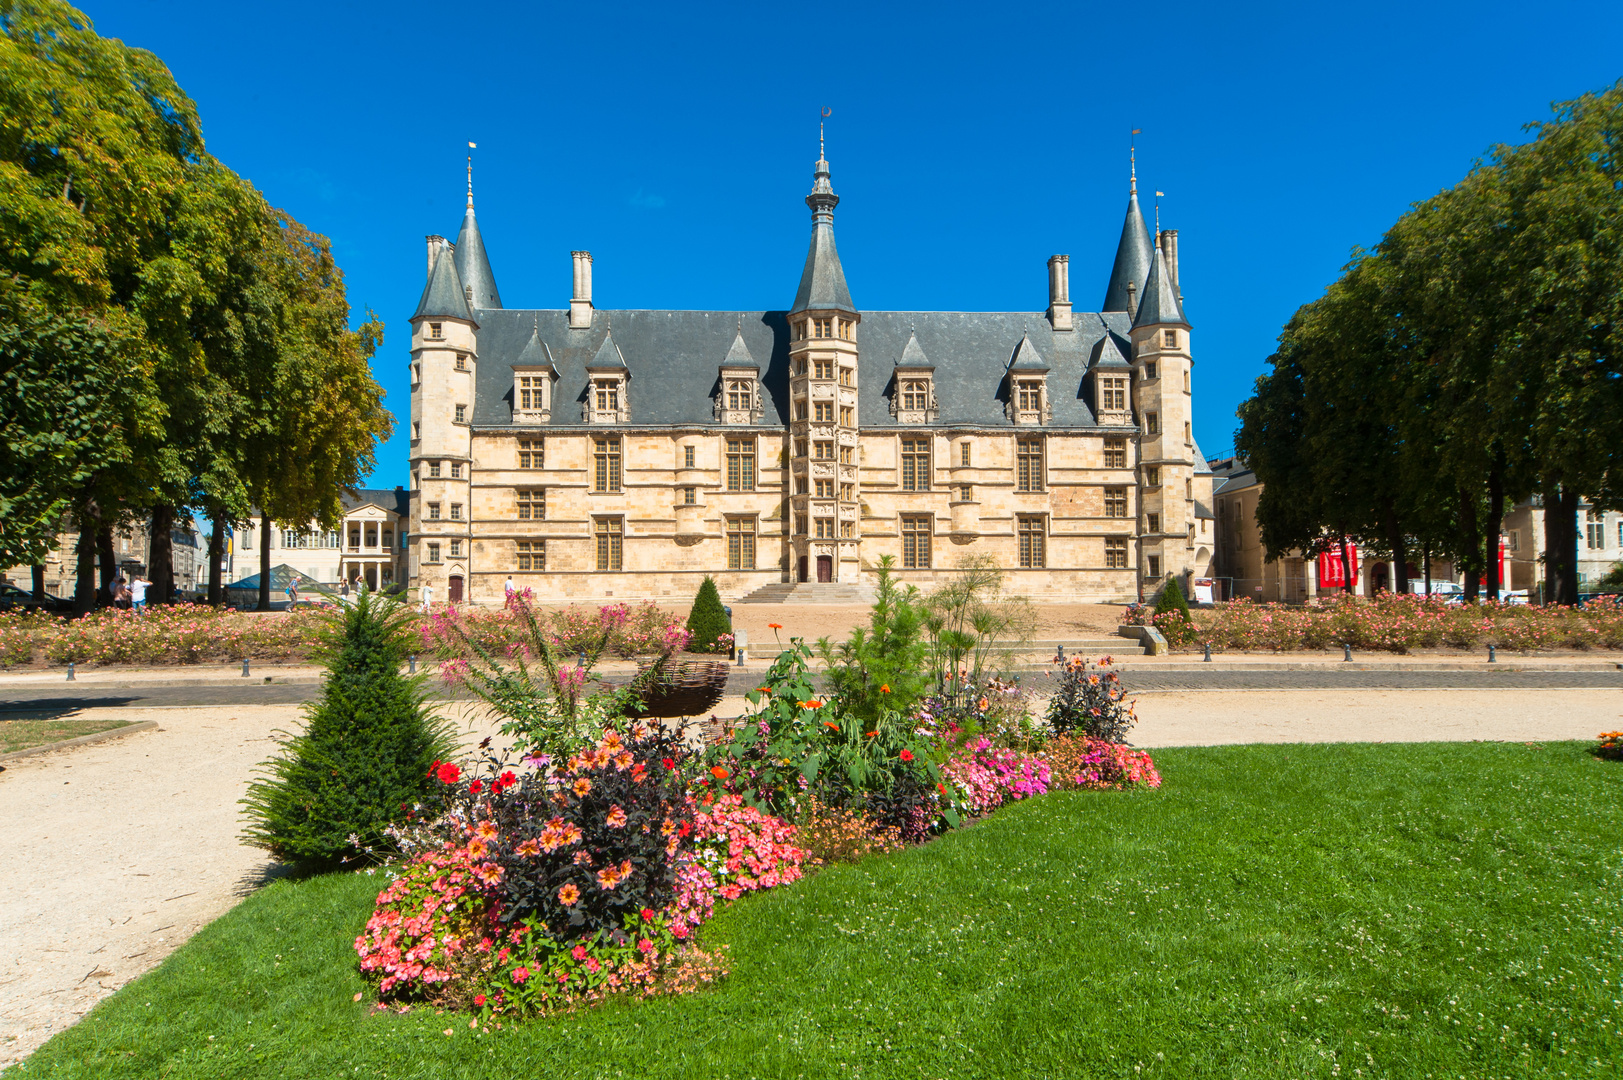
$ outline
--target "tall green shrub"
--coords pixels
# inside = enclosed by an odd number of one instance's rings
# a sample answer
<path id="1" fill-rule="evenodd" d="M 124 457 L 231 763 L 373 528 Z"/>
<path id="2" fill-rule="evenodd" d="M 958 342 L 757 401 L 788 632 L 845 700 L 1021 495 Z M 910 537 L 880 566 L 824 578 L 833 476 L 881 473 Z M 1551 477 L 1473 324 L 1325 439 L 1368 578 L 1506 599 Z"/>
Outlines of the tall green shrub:
<path id="1" fill-rule="evenodd" d="M 869 629 L 855 628 L 846 642 L 836 645 L 827 637 L 820 639 L 817 650 L 826 667 L 827 675 L 834 697 L 842 703 L 843 710 L 867 722 L 876 722 L 887 709 L 906 713 L 928 687 L 929 676 L 923 639 L 924 621 L 916 588 L 900 586 L 892 575 L 894 556 L 882 556 L 877 569 L 877 592 Z"/>
<path id="2" fill-rule="evenodd" d="M 306 707 L 306 731 L 278 739 L 282 753 L 261 765 L 262 778 L 252 782 L 243 803 L 247 820 L 244 841 L 267 850 L 278 860 L 308 871 L 331 869 L 344 862 L 393 849 L 384 829 L 403 820 L 415 805 L 430 814 L 437 812 L 440 786 L 427 775 L 436 761 L 450 758 L 458 749 L 453 727 L 424 706 L 422 676 L 406 677 L 399 670 L 411 649 L 413 634 L 408 607 L 363 589 L 353 604 L 326 616 L 318 647 L 329 668 L 320 700 Z"/>
<path id="3" fill-rule="evenodd" d="M 1154 624 L 1172 644 L 1184 644 L 1195 637 L 1195 629 L 1190 615 L 1187 601 L 1176 577 L 1169 577 L 1156 602 Z"/>
<path id="4" fill-rule="evenodd" d="M 732 644 L 732 627 L 730 619 L 722 603 L 713 578 L 706 576 L 693 603 L 686 625 L 691 637 L 689 648 L 692 652 L 725 653 L 730 651 Z"/>

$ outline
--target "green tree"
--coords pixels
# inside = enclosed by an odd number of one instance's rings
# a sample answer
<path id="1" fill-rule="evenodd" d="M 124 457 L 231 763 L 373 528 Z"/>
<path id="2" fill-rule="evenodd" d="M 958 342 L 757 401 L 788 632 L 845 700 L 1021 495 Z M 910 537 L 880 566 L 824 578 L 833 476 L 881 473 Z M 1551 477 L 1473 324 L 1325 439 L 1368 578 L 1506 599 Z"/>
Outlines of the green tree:
<path id="1" fill-rule="evenodd" d="M 243 839 L 270 852 L 280 861 L 307 870 L 319 870 L 394 850 L 385 829 L 404 820 L 414 805 L 431 817 L 437 808 L 436 783 L 428 778 L 432 765 L 455 754 L 457 743 L 453 726 L 424 706 L 423 675 L 405 676 L 400 670 L 415 641 L 414 621 L 406 606 L 363 590 L 352 604 L 329 616 L 320 644 L 328 669 L 320 700 L 306 707 L 306 730 L 280 740 L 281 754 L 262 765 L 262 778 L 252 783 L 243 802 L 247 823 Z"/>
<path id="2" fill-rule="evenodd" d="M 691 608 L 686 627 L 691 635 L 689 649 L 694 652 L 727 652 L 731 649 L 728 641 L 717 641 L 723 635 L 730 635 L 732 631 L 731 620 L 722 604 L 714 579 L 707 575 L 702 583 Z"/>
<path id="3" fill-rule="evenodd" d="M 816 650 L 825 663 L 830 688 L 844 711 L 866 722 L 877 721 L 887 710 L 906 713 L 927 688 L 929 681 L 923 635 L 924 621 L 916 588 L 899 586 L 893 575 L 894 556 L 882 556 L 876 570 L 876 600 L 871 612 L 869 628 L 855 627 L 847 640 L 836 645 L 827 636 L 819 640 Z"/>

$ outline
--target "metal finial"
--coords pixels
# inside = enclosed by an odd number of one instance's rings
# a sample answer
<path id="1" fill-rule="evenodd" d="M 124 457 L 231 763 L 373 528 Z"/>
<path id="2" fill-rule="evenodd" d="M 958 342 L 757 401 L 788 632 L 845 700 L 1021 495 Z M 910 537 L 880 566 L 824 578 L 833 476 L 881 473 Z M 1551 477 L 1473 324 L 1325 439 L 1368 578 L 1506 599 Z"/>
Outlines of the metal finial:
<path id="1" fill-rule="evenodd" d="M 473 194 L 471 152 L 467 158 L 467 208 L 471 210 L 473 207 Z M 471 141 L 468 144 L 470 151 L 476 148 L 476 143 Z"/>
<path id="2" fill-rule="evenodd" d="M 1131 129 L 1130 140 L 1130 193 L 1136 196 L 1136 139 L 1136 135 L 1141 133 L 1141 129 Z"/>
<path id="3" fill-rule="evenodd" d="M 826 160 L 824 132 L 824 121 L 820 119 L 819 130 L 819 152 L 820 160 Z M 825 119 L 831 116 L 832 112 L 831 108 L 824 106 L 821 111 L 821 116 Z"/>

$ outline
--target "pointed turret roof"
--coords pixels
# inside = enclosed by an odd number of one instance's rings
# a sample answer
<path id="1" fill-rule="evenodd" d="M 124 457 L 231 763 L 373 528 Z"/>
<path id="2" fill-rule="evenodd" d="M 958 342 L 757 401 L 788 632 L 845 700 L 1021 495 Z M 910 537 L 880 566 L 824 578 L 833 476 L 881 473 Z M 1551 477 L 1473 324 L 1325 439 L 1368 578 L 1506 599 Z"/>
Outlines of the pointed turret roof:
<path id="1" fill-rule="evenodd" d="M 1108 367 L 1113 368 L 1130 368 L 1130 364 L 1115 338 L 1107 329 L 1105 335 L 1101 338 L 1095 348 L 1090 364 L 1090 368 Z"/>
<path id="2" fill-rule="evenodd" d="M 915 330 L 910 332 L 910 336 L 894 366 L 903 369 L 934 369 L 917 339 Z"/>
<path id="3" fill-rule="evenodd" d="M 611 329 L 606 334 L 592 360 L 587 366 L 587 370 L 628 369 L 622 353 L 614 342 Z"/>
<path id="4" fill-rule="evenodd" d="M 443 245 L 436 259 L 413 319 L 429 317 L 448 317 L 472 321 L 463 286 L 450 245 Z"/>
<path id="5" fill-rule="evenodd" d="M 1189 326 L 1165 266 L 1161 249 L 1156 247 L 1134 322 L 1133 327 L 1163 324 L 1179 324 Z"/>
<path id="6" fill-rule="evenodd" d="M 1130 311 L 1128 284 L 1133 283 L 1140 303 L 1144 294 L 1146 280 L 1150 267 L 1154 247 L 1138 202 L 1135 171 L 1130 187 L 1130 197 L 1105 299 L 1101 311 Z"/>
<path id="7" fill-rule="evenodd" d="M 471 306 L 475 309 L 502 309 L 502 304 L 476 220 L 473 203 L 470 166 L 469 188 L 466 211 L 456 243 L 456 265 L 464 286 L 471 289 Z"/>
<path id="8" fill-rule="evenodd" d="M 733 342 L 722 362 L 722 366 L 728 368 L 760 368 L 755 360 L 743 338 L 742 329 L 740 325 Z"/>
<path id="9" fill-rule="evenodd" d="M 808 310 L 835 310 L 856 314 L 837 252 L 832 225 L 833 211 L 840 199 L 832 190 L 828 163 L 821 154 L 814 169 L 814 188 L 805 200 L 813 212 L 814 227 L 807 258 L 791 314 Z"/>
<path id="10" fill-rule="evenodd" d="M 532 329 L 532 334 L 512 366 L 524 368 L 550 368 L 556 375 L 556 367 L 548 347 L 539 337 L 538 320 Z"/>
<path id="11" fill-rule="evenodd" d="M 1035 373 L 1048 371 L 1049 367 L 1031 341 L 1028 331 L 1017 347 L 1009 367 L 1010 372 L 1022 371 Z"/>

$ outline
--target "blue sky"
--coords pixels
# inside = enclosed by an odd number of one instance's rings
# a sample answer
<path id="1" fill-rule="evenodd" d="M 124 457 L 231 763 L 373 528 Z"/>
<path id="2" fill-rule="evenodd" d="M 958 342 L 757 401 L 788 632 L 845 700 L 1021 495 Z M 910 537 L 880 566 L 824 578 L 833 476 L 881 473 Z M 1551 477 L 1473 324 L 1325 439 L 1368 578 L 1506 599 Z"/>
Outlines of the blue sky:
<path id="1" fill-rule="evenodd" d="M 1180 231 L 1181 282 L 1194 332 L 1197 439 L 1211 456 L 1231 446 L 1235 406 L 1248 395 L 1283 321 L 1334 278 L 1355 245 L 1370 245 L 1409 204 L 1457 181 L 1493 142 L 1521 140 L 1521 124 L 1548 116 L 1548 106 L 1623 77 L 1623 6 L 1615 3 L 1329 4 L 576 4 L 139 0 L 85 0 L 99 32 L 157 52 L 199 105 L 209 149 L 307 225 L 331 237 L 357 319 L 370 306 L 389 328 L 374 367 L 398 416 L 408 413 L 408 321 L 423 286 L 425 234 L 455 235 L 462 214 L 466 142 L 474 140 L 477 211 L 504 302 L 511 307 L 567 307 L 571 249 L 591 249 L 599 307 L 784 309 L 792 302 L 809 235 L 809 191 L 819 108 L 827 105 L 839 248 L 856 305 L 870 309 L 1041 310 L 1046 304 L 1046 257 L 1067 252 L 1078 310 L 1101 303 L 1126 201 L 1128 131 L 1138 127 L 1140 193 L 1162 192 L 1162 224 Z M 375 485 L 405 482 L 405 435 L 380 449 Z"/>

